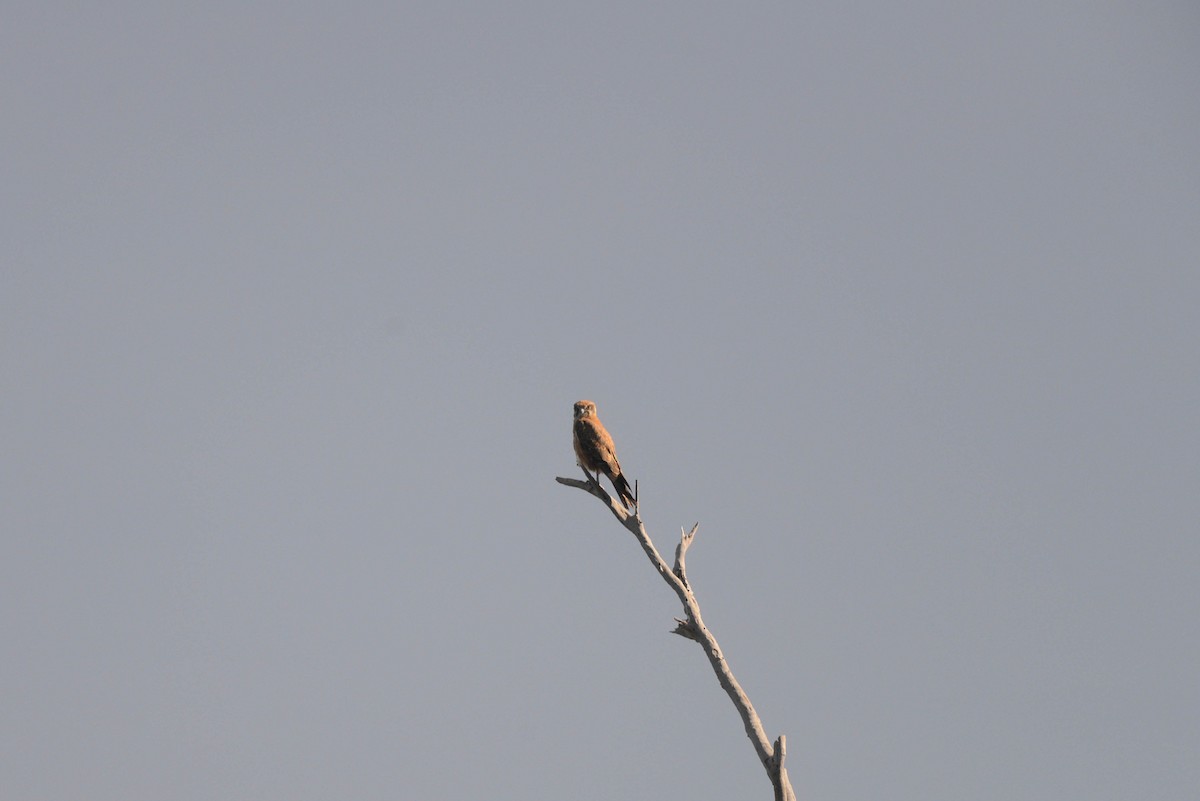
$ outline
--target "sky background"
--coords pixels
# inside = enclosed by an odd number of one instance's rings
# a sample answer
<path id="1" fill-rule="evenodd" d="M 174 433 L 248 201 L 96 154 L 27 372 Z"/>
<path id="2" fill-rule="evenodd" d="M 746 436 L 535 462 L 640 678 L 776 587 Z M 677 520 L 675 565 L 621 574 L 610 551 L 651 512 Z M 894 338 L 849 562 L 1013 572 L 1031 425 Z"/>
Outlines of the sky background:
<path id="1" fill-rule="evenodd" d="M 643 518 L 663 552 L 699 520 L 688 568 L 705 616 L 771 736 L 788 735 L 790 776 L 801 799 L 1090 801 L 1200 798 L 1200 12 L 1190 2 L 889 3 L 8 3 L 0 36 L 0 383 L 0 791 L 18 801 L 770 798 L 770 783 L 697 645 L 669 633 L 678 602 L 630 537 L 594 499 L 553 479 L 578 475 L 569 439 L 572 402 L 593 399 L 641 493 Z"/>

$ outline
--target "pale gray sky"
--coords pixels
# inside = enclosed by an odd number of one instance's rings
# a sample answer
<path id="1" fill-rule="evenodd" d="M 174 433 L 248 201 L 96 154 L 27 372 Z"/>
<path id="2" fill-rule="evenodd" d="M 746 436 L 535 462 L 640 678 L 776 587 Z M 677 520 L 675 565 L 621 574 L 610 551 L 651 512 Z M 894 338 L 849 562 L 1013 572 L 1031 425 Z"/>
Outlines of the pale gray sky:
<path id="1" fill-rule="evenodd" d="M 552 480 L 576 472 L 568 436 L 573 401 L 594 399 L 642 496 L 644 518 L 665 551 L 685 524 L 702 523 L 688 564 L 708 622 L 772 734 L 788 734 L 792 780 L 801 799 L 1092 801 L 1200 797 L 1200 147 L 1200 15 L 1191 3 L 543 4 L 43 3 L 9 4 L 0 36 L 3 264 L 0 268 L 0 537 L 0 790 L 21 801 L 769 798 L 770 786 L 698 647 L 669 633 L 677 603 L 632 540 L 595 501 Z"/>

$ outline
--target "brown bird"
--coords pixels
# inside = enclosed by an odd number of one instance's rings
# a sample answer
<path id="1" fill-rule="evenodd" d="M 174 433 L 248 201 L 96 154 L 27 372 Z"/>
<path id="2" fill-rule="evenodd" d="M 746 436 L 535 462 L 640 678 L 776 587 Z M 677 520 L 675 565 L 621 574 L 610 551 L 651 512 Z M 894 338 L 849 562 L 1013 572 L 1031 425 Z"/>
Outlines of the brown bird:
<path id="1" fill-rule="evenodd" d="M 580 400 L 574 404 L 573 442 L 578 464 L 585 469 L 596 473 L 597 482 L 601 472 L 609 478 L 622 501 L 627 507 L 632 508 L 635 501 L 629 484 L 622 472 L 617 459 L 612 438 L 598 418 L 595 404 L 588 400 Z"/>

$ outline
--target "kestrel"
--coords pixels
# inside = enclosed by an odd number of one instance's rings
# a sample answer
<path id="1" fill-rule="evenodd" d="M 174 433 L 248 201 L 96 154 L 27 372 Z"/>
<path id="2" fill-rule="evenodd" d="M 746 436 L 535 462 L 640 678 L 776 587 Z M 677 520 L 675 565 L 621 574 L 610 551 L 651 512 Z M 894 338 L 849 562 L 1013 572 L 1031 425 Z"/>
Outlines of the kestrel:
<path id="1" fill-rule="evenodd" d="M 587 400 L 580 400 L 574 404 L 573 442 L 578 464 L 585 469 L 596 473 L 597 482 L 601 472 L 609 478 L 622 501 L 627 507 L 632 508 L 634 504 L 633 493 L 618 463 L 612 438 L 598 418 L 595 404 Z"/>

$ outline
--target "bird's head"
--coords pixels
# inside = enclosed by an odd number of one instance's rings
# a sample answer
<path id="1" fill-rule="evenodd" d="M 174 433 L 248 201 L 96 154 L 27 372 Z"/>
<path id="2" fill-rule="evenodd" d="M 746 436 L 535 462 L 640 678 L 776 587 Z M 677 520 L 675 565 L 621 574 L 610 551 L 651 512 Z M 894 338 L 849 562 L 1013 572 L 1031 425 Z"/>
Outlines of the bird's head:
<path id="1" fill-rule="evenodd" d="M 594 417 L 596 414 L 596 407 L 594 403 L 588 400 L 579 400 L 574 405 L 574 419 L 580 419 L 591 416 Z"/>

